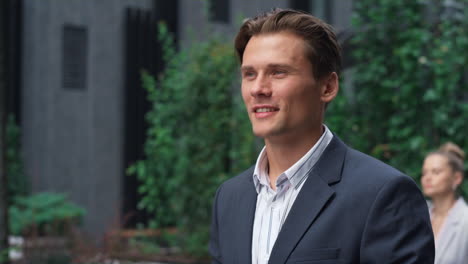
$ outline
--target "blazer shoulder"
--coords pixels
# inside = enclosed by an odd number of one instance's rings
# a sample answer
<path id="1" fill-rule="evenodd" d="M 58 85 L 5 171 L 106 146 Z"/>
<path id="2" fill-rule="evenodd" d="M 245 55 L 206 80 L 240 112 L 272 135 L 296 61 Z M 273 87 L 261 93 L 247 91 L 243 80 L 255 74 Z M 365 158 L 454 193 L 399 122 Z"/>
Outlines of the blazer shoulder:
<path id="1" fill-rule="evenodd" d="M 408 188 L 417 193 L 417 196 L 423 196 L 419 194 L 419 189 L 416 183 L 412 178 L 395 168 L 375 158 L 351 148 L 349 148 L 346 155 L 342 173 L 342 181 L 353 186 L 352 190 L 347 190 L 354 193 L 358 196 L 376 197 L 381 190 L 397 189 L 401 188 L 404 189 Z M 428 208 L 426 204 L 424 208 Z"/>
<path id="2" fill-rule="evenodd" d="M 468 234 L 468 206 L 463 198 L 459 198 L 460 202 L 459 200 L 460 205 L 458 210 L 460 211 L 458 215 L 457 213 L 457 216 L 462 223 L 462 224 L 464 227 L 465 232 L 467 232 Z M 467 240 L 468 242 L 468 238 L 467 236 Z"/>
<path id="3" fill-rule="evenodd" d="M 221 185 L 224 191 L 225 190 L 230 191 L 234 191 L 245 188 L 245 186 L 252 185 L 253 187 L 253 175 L 255 166 L 253 166 L 248 169 L 237 175 L 227 180 L 223 183 Z"/>
<path id="4" fill-rule="evenodd" d="M 373 157 L 351 148 L 349 148 L 347 154 L 346 161 L 345 159 L 346 168 L 350 169 L 354 173 L 362 175 L 367 175 L 379 181 L 391 180 L 392 179 L 402 177 L 412 179 L 402 172 L 395 168 Z"/>

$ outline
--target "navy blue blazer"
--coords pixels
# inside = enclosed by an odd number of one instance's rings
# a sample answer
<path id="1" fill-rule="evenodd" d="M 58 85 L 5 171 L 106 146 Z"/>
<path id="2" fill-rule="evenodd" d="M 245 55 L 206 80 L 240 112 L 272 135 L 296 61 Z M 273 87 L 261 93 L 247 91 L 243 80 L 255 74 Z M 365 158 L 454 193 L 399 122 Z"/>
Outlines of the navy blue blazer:
<path id="1" fill-rule="evenodd" d="M 296 199 L 278 236 L 271 253 L 269 264 L 289 263 L 314 264 L 321 263 L 338 264 L 342 263 L 407 264 L 411 263 L 424 264 L 434 263 L 434 240 L 427 205 L 419 189 L 412 179 L 395 169 L 369 156 L 350 148 L 335 135 L 311 172 Z M 239 175 L 228 180 L 219 187 L 214 200 L 209 250 L 213 263 L 234 264 L 247 264 L 251 262 L 252 235 L 257 195 L 253 182 L 253 167 Z"/>

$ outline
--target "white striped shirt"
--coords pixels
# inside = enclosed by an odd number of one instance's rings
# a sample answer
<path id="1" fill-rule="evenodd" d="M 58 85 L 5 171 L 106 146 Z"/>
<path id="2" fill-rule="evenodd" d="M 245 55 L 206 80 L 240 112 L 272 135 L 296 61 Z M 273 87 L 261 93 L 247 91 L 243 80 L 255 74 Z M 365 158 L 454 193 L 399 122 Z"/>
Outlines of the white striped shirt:
<path id="1" fill-rule="evenodd" d="M 254 222 L 252 240 L 252 264 L 264 264 L 268 263 L 271 251 L 283 224 L 295 200 L 310 172 L 333 137 L 331 131 L 324 125 L 325 131 L 317 142 L 304 156 L 288 169 L 279 176 L 276 183 L 276 191 L 271 188 L 268 173 L 268 158 L 264 147 L 261 152 L 256 163 L 253 177 L 256 190 L 258 194 Z"/>

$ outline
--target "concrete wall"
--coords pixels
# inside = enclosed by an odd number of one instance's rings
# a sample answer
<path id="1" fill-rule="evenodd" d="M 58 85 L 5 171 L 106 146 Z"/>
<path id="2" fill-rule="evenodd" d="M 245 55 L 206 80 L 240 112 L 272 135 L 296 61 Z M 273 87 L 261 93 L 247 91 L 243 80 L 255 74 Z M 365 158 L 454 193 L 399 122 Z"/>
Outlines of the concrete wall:
<path id="1" fill-rule="evenodd" d="M 201 40 L 211 34 L 216 34 L 227 37 L 229 39 L 233 39 L 237 31 L 243 20 L 247 17 L 255 16 L 258 13 L 267 11 L 274 7 L 280 7 L 285 8 L 289 7 L 288 0 L 229 0 L 231 12 L 230 17 L 230 23 L 228 24 L 216 22 L 210 22 L 208 18 L 208 1 L 195 0 L 180 0 L 179 9 L 179 25 L 181 25 L 178 36 L 183 46 L 189 45 L 193 40 Z"/>
<path id="2" fill-rule="evenodd" d="M 95 238 L 100 238 L 102 233 L 119 225 L 123 168 L 122 163 L 123 125 L 124 45 L 124 22 L 125 8 L 131 6 L 151 9 L 153 5 L 152 0 L 97 0 L 93 1 L 71 0 L 24 0 L 24 13 L 22 77 L 23 83 L 22 104 L 23 150 L 26 172 L 31 181 L 33 191 L 56 191 L 69 193 L 70 199 L 88 210 L 84 223 L 85 230 Z M 62 28 L 65 23 L 86 26 L 88 31 L 87 81 L 85 90 L 71 90 L 62 88 Z"/>
<path id="3" fill-rule="evenodd" d="M 121 215 L 122 198 L 123 156 L 123 144 L 124 38 L 124 16 L 126 7 L 153 8 L 153 0 L 24 0 L 24 15 L 22 77 L 22 109 L 23 149 L 26 173 L 30 177 L 33 191 L 56 191 L 68 193 L 72 201 L 86 208 L 88 212 L 84 222 L 85 230 L 98 239 L 102 237 L 103 232 L 118 228 Z M 232 40 L 244 18 L 250 17 L 275 7 L 288 8 L 289 0 L 230 0 L 230 23 L 226 24 L 209 22 L 207 18 L 208 9 L 206 0 L 179 0 L 179 40 L 183 47 L 214 33 Z M 71 90 L 62 88 L 62 31 L 64 23 L 85 26 L 88 30 L 87 77 L 86 90 Z M 331 22 L 340 30 L 349 27 L 351 0 L 335 1 Z"/>
<path id="4" fill-rule="evenodd" d="M 192 42 L 202 40 L 209 36 L 214 34 L 225 37 L 229 41 L 233 42 L 234 38 L 237 33 L 242 21 L 246 18 L 255 16 L 260 13 L 269 11 L 273 8 L 291 8 L 291 1 L 287 0 L 229 0 L 231 12 L 230 17 L 230 23 L 222 23 L 209 21 L 208 16 L 208 1 L 196 0 L 179 0 L 179 22 L 180 28 L 178 37 L 182 48 L 189 46 Z M 329 1 L 332 8 L 330 16 L 330 19 L 325 22 L 332 24 L 338 34 L 342 31 L 348 31 L 352 28 L 351 20 L 353 0 L 308 0 L 303 1 L 309 1 L 311 8 L 320 1 L 323 7 Z M 348 93 L 352 92 L 352 80 L 353 74 L 352 69 L 343 69 L 342 73 L 345 77 L 344 89 L 343 93 Z M 320 17 L 320 14 L 315 14 L 312 10 L 312 14 Z M 345 57 L 351 55 L 344 53 Z"/>
<path id="5" fill-rule="evenodd" d="M 290 8 L 290 0 L 229 0 L 231 9 L 230 24 L 211 22 L 207 19 L 208 10 L 207 1 L 195 0 L 180 0 L 179 9 L 179 25 L 181 25 L 179 32 L 179 38 L 183 46 L 189 45 L 194 40 L 199 40 L 204 38 L 208 35 L 213 33 L 222 35 L 228 38 L 233 39 L 237 31 L 243 20 L 248 17 L 252 17 L 262 12 L 266 12 L 274 8 Z M 351 20 L 352 0 L 320 0 L 323 1 L 332 1 L 332 21 L 326 21 L 333 25 L 337 31 L 348 29 L 351 27 Z M 319 0 L 303 0 L 306 1 L 321 1 Z"/>

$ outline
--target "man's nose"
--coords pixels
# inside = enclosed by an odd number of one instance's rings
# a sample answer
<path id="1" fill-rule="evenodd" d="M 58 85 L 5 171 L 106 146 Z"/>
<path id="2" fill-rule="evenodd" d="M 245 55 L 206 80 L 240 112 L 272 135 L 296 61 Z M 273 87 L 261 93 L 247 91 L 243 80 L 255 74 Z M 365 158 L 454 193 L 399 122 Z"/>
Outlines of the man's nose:
<path id="1" fill-rule="evenodd" d="M 268 77 L 262 74 L 257 77 L 251 89 L 251 95 L 254 97 L 267 97 L 271 96 L 272 92 L 271 86 L 271 82 Z"/>

